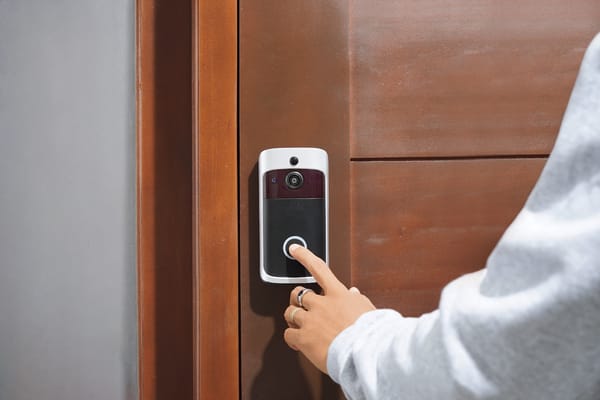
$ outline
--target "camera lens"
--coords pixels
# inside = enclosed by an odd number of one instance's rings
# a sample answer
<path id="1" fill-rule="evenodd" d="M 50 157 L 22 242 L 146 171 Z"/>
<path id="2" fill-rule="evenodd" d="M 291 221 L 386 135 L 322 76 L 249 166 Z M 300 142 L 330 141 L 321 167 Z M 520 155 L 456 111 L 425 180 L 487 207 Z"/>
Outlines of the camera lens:
<path id="1" fill-rule="evenodd" d="M 301 187 L 303 183 L 303 177 L 301 173 L 297 171 L 293 171 L 289 173 L 288 173 L 285 178 L 286 185 L 291 189 L 297 189 Z"/>
<path id="2" fill-rule="evenodd" d="M 289 163 L 290 161 L 290 164 L 294 166 L 298 164 L 299 161 L 297 157 L 293 156 L 292 158 L 291 156 Z"/>

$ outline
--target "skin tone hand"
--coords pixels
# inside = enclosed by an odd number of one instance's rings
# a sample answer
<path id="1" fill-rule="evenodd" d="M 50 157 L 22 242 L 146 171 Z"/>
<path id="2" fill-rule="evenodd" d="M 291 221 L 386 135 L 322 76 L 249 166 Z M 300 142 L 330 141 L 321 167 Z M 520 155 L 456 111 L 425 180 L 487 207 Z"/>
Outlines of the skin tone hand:
<path id="1" fill-rule="evenodd" d="M 293 349 L 301 352 L 322 372 L 327 373 L 327 357 L 329 346 L 337 335 L 343 330 L 354 323 L 363 313 L 376 309 L 370 300 L 355 288 L 349 289 L 340 282 L 324 262 L 309 250 L 305 248 L 294 244 L 289 247 L 289 253 L 310 272 L 323 290 L 322 295 L 311 292 L 305 293 L 302 298 L 302 304 L 304 308 L 299 307 L 297 296 L 302 287 L 297 287 L 290 293 L 290 306 L 285 310 L 284 317 L 290 327 L 284 331 L 284 338 L 287 344 Z"/>

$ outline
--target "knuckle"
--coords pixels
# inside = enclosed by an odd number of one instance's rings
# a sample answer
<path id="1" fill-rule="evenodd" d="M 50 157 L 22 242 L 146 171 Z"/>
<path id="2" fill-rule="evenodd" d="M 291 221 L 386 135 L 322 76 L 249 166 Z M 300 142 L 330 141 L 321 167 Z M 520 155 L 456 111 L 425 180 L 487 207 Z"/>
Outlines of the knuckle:
<path id="1" fill-rule="evenodd" d="M 303 288 L 302 286 L 296 286 L 290 293 L 290 303 L 293 304 L 298 294 Z"/>

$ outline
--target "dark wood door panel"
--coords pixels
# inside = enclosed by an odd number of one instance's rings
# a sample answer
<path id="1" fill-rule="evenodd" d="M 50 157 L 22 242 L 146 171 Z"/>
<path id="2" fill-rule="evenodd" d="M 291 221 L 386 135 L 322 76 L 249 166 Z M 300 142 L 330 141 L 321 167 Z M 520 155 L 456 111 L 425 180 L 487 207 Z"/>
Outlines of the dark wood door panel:
<path id="1" fill-rule="evenodd" d="M 307 362 L 302 356 L 288 348 L 283 339 L 283 332 L 286 326 L 283 316 L 293 285 L 266 284 L 260 280 L 258 253 L 258 189 L 257 160 L 261 150 L 272 147 L 290 147 L 301 146 L 320 147 L 329 152 L 330 176 L 330 256 L 333 268 L 344 279 L 349 280 L 350 228 L 350 205 L 349 179 L 347 5 L 345 0 L 326 1 L 242 0 L 239 4 L 239 191 L 241 398 L 254 400 L 267 399 L 334 399 L 343 397 L 337 386 Z"/>
<path id="2" fill-rule="evenodd" d="M 437 307 L 441 288 L 451 280 L 463 274 L 481 269 L 494 245 L 522 207 L 546 160 L 541 159 L 496 159 L 386 162 L 354 162 L 351 167 L 352 217 L 352 281 L 379 307 L 389 307 L 397 309 L 406 315 L 415 316 L 431 311 Z"/>
<path id="3" fill-rule="evenodd" d="M 379 2 L 351 0 L 350 31 L 351 154 L 353 158 L 548 154 L 551 148 L 586 46 L 600 26 L 600 1 L 586 0 L 570 2 L 560 0 L 490 1 L 463 0 L 451 2 L 427 1 L 383 1 Z"/>
<path id="4" fill-rule="evenodd" d="M 287 348 L 281 336 L 285 326 L 282 314 L 292 286 L 264 284 L 258 274 L 257 158 L 262 149 L 283 146 L 319 146 L 330 152 L 331 267 L 344 282 L 356 285 L 374 300 L 376 306 L 396 308 L 407 315 L 418 315 L 436 308 L 441 288 L 451 279 L 484 266 L 487 255 L 523 204 L 551 149 L 583 53 L 600 20 L 600 7 L 592 0 L 574 2 L 530 0 L 502 2 L 484 1 L 430 2 L 333 0 L 329 1 L 239 0 L 239 166 L 240 394 L 242 399 L 328 399 L 341 397 L 339 389 L 298 355 Z"/>

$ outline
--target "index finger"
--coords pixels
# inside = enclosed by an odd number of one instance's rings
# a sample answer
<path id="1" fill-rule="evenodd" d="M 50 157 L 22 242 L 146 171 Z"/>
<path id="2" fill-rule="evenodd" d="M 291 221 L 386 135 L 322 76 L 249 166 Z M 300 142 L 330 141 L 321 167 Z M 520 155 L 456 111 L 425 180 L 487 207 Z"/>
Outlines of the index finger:
<path id="1" fill-rule="evenodd" d="M 308 270 L 318 283 L 323 289 L 325 293 L 336 291 L 348 290 L 337 278 L 325 262 L 308 249 L 293 243 L 289 248 L 289 253 Z"/>

